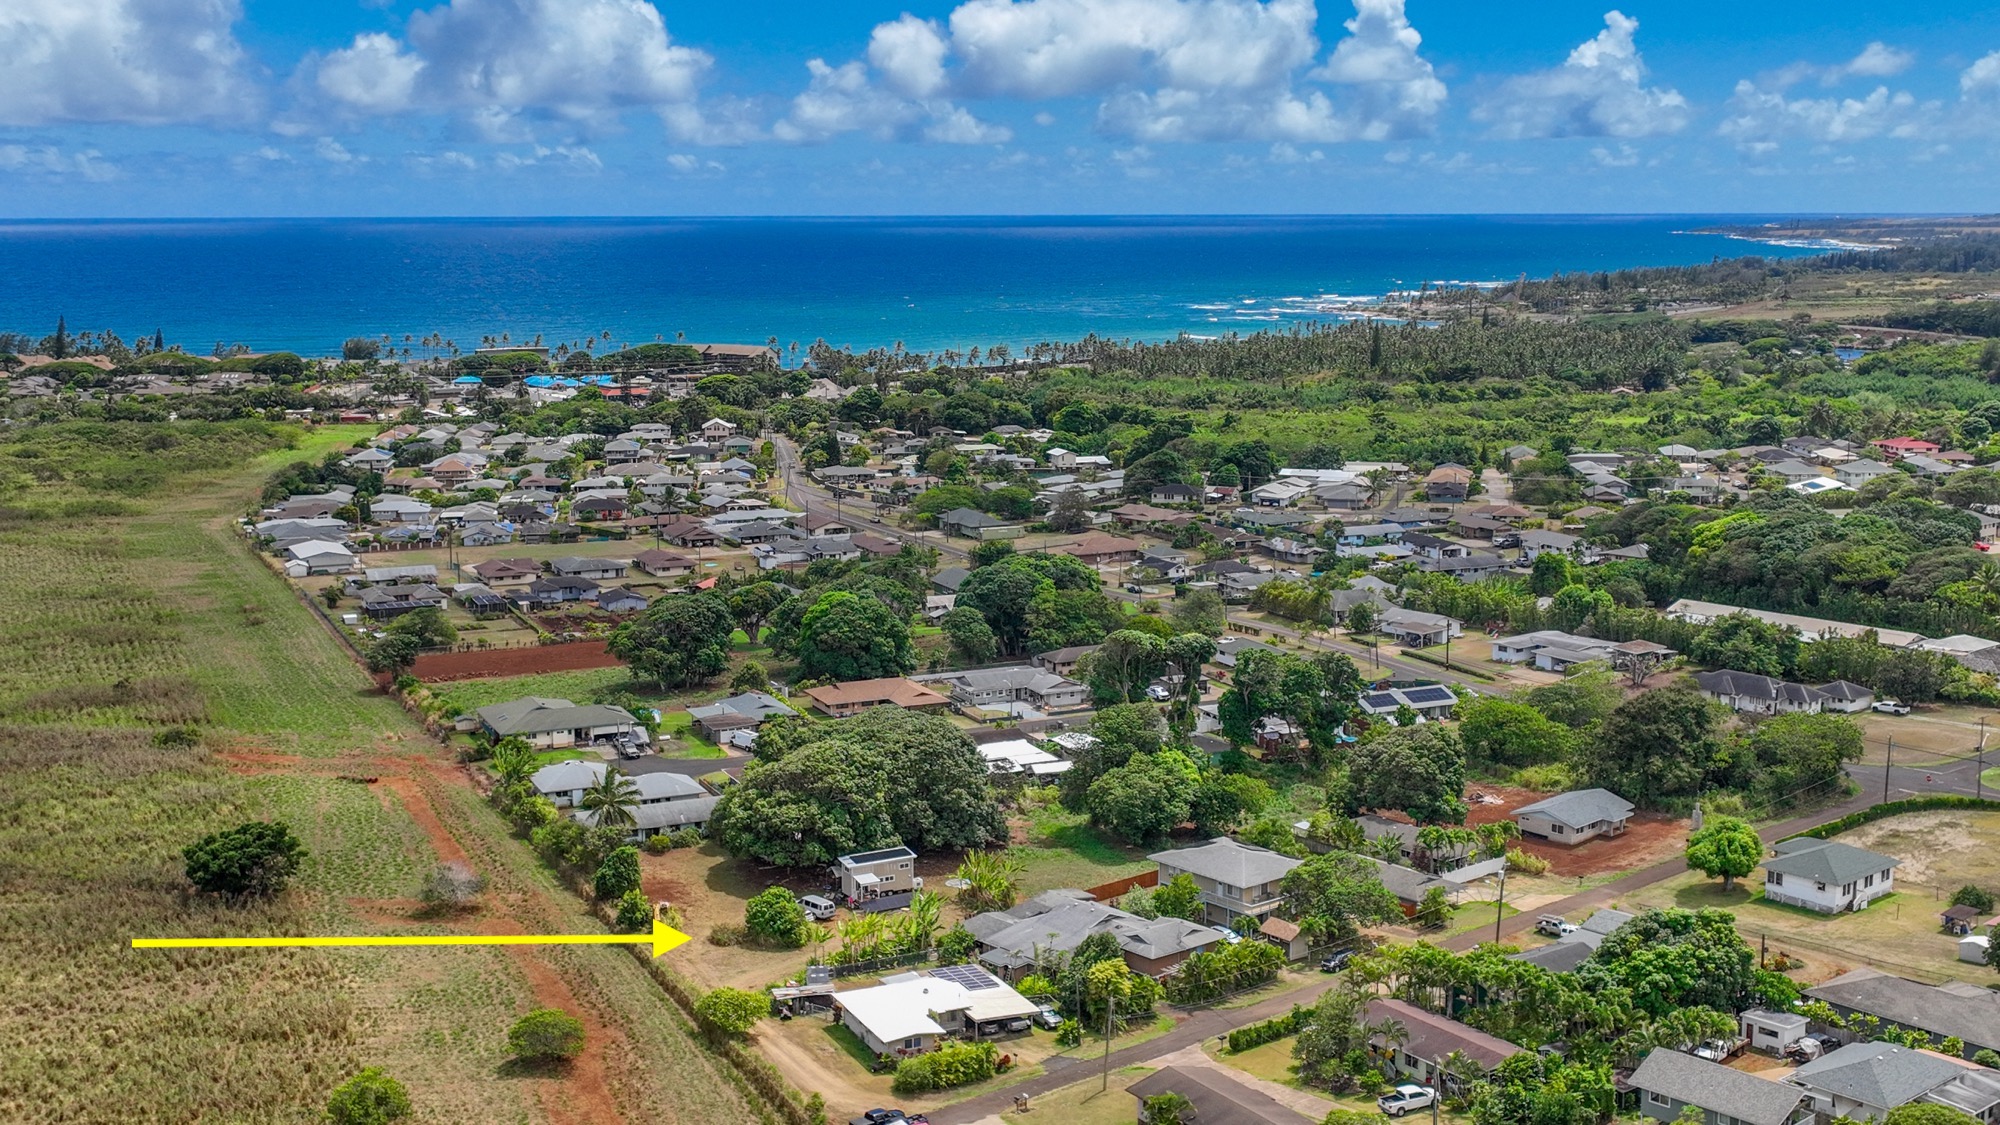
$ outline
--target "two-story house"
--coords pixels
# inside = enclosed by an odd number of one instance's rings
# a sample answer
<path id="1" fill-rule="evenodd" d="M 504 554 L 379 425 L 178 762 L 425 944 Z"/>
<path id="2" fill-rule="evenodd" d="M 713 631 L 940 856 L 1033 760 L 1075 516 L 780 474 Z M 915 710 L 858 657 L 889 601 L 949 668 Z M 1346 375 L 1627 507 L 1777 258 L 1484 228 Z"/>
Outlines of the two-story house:
<path id="1" fill-rule="evenodd" d="M 1154 853 L 1147 857 L 1157 864 L 1162 885 L 1181 874 L 1189 875 L 1200 889 L 1204 907 L 1204 920 L 1212 924 L 1231 925 L 1237 917 L 1246 916 L 1259 920 L 1280 910 L 1284 903 L 1280 884 L 1284 876 L 1303 861 L 1261 847 L 1245 844 L 1223 836 L 1197 846 Z"/>

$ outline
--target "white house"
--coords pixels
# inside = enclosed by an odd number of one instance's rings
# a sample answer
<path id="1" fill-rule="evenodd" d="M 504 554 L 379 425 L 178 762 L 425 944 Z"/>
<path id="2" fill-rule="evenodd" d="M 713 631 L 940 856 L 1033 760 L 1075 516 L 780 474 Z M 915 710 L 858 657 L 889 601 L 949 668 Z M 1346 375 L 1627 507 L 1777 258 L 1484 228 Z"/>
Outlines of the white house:
<path id="1" fill-rule="evenodd" d="M 1517 809 L 1515 815 L 1522 834 L 1561 844 L 1572 845 L 1603 836 L 1623 835 L 1636 806 L 1602 787 L 1566 792 Z"/>
<path id="2" fill-rule="evenodd" d="M 984 970 L 973 966 L 952 966 L 925 973 L 907 973 L 886 977 L 881 985 L 834 993 L 834 1000 L 840 1010 L 842 1023 L 878 1055 L 907 1056 L 931 1051 L 947 1036 L 979 1038 L 1028 1029 L 1028 1021 L 1041 1007 Z"/>
<path id="3" fill-rule="evenodd" d="M 1901 864 L 1899 859 L 1835 841 L 1800 838 L 1777 843 L 1773 849 L 1777 854 L 1765 862 L 1765 899 L 1831 914 L 1864 909 L 1872 900 L 1894 892 L 1893 869 Z"/>
<path id="4" fill-rule="evenodd" d="M 1744 672 L 1722 670 L 1697 673 L 1693 678 L 1701 694 L 1738 712 L 1754 714 L 1819 713 L 1827 700 L 1818 690 L 1807 686 Z"/>

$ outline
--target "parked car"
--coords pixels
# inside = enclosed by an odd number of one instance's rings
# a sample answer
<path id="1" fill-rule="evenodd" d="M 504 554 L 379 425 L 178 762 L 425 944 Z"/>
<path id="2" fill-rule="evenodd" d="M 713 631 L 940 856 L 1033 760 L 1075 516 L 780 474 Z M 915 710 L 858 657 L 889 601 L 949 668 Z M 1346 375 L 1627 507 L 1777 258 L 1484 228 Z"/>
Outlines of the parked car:
<path id="1" fill-rule="evenodd" d="M 1219 924 L 1215 924 L 1208 927 L 1222 936 L 1227 944 L 1236 944 L 1242 940 L 1241 936 L 1227 926 Z"/>
<path id="2" fill-rule="evenodd" d="M 1136 583 L 1128 583 L 1123 587 L 1126 592 L 1134 594 L 1144 594 L 1144 587 Z"/>
<path id="3" fill-rule="evenodd" d="M 1146 693 L 1148 699 L 1155 702 L 1165 702 L 1171 699 L 1172 695 L 1171 689 L 1161 683 L 1147 686 Z"/>
<path id="4" fill-rule="evenodd" d="M 1043 1005 L 1032 1018 L 1033 1022 L 1044 1029 L 1053 1031 L 1059 1028 L 1063 1021 L 1063 1017 L 1051 1006 Z"/>
<path id="5" fill-rule="evenodd" d="M 1434 1089 L 1414 1084 L 1403 1084 L 1397 1086 L 1392 1092 L 1377 1099 L 1378 1108 L 1386 1115 L 1393 1118 L 1400 1117 L 1411 1111 L 1428 1108 L 1436 1102 L 1437 1095 Z"/>
<path id="6" fill-rule="evenodd" d="M 1739 1037 L 1731 1039 L 1712 1039 L 1703 1041 L 1692 1052 L 1696 1057 L 1719 1063 L 1725 1062 L 1747 1046 L 1749 1040 Z"/>
<path id="7" fill-rule="evenodd" d="M 805 895 L 798 900 L 810 919 L 823 922 L 833 918 L 838 906 L 831 900 L 821 895 Z"/>
<path id="8" fill-rule="evenodd" d="M 1578 926 L 1556 915 L 1542 915 L 1537 920 L 1535 928 L 1537 932 L 1547 936 L 1560 938 L 1577 930 Z"/>
<path id="9" fill-rule="evenodd" d="M 1344 969 L 1351 960 L 1354 954 L 1353 950 L 1339 950 L 1322 959 L 1319 965 L 1320 971 L 1331 973 Z"/>
<path id="10" fill-rule="evenodd" d="M 872 1123 L 879 1123 L 897 1119 L 908 1119 L 902 1109 L 874 1108 L 864 1111 L 863 1118 Z"/>
<path id="11" fill-rule="evenodd" d="M 1877 700 L 1872 706 L 1873 711 L 1881 713 L 1897 715 L 1907 715 L 1911 713 L 1911 706 L 1892 699 Z"/>

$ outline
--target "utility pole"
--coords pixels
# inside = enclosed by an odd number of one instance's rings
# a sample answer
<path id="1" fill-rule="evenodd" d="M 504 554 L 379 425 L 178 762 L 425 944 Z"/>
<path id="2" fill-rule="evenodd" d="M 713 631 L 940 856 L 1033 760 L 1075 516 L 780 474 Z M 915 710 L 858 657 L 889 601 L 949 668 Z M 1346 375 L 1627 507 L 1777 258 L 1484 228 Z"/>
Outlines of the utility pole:
<path id="1" fill-rule="evenodd" d="M 1504 914 L 1504 905 L 1505 883 L 1507 869 L 1504 860 L 1499 875 L 1499 895 L 1496 901 L 1496 915 L 1494 937 L 1495 945 L 1501 941 L 1501 925 Z"/>
<path id="2" fill-rule="evenodd" d="M 1101 1093 L 1108 1090 L 1109 1057 L 1111 1053 L 1112 1032 L 1115 1009 L 1115 995 L 1108 994 L 1104 1047 L 1101 1070 Z"/>
<path id="3" fill-rule="evenodd" d="M 1890 773 L 1893 760 L 1893 737 L 1887 740 L 1883 781 L 1883 795 L 1882 799 L 1885 803 L 1889 800 L 1890 790 Z"/>

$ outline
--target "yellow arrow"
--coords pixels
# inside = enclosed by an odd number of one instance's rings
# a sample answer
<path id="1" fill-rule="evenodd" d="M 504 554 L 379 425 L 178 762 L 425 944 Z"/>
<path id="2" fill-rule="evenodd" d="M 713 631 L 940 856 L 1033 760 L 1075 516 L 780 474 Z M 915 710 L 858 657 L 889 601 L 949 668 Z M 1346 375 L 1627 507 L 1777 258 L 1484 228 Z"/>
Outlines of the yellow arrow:
<path id="1" fill-rule="evenodd" d="M 251 948 L 386 947 L 482 945 L 540 945 L 651 944 L 655 958 L 691 940 L 690 936 L 668 926 L 656 919 L 650 935 L 614 934 L 383 936 L 188 938 L 133 938 L 130 945 L 135 949 Z"/>

